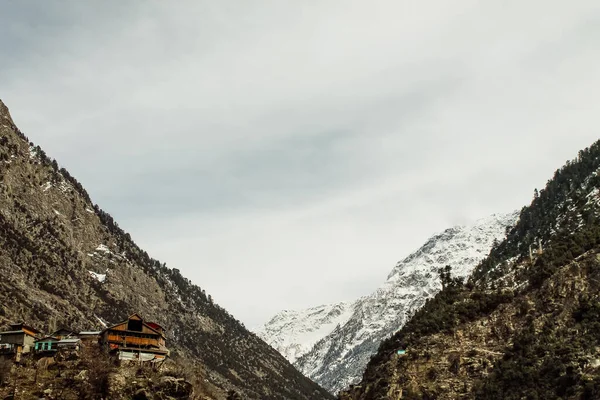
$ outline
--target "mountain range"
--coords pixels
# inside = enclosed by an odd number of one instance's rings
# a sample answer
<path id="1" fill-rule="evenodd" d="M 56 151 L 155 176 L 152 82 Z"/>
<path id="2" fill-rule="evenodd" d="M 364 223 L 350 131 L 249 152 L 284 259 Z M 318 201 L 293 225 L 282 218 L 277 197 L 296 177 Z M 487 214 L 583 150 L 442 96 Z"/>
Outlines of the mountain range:
<path id="1" fill-rule="evenodd" d="M 23 321 L 47 333 L 58 327 L 76 331 L 97 330 L 138 313 L 166 328 L 171 355 L 167 365 L 180 376 L 144 376 L 145 381 L 185 383 L 199 399 L 272 399 L 325 400 L 337 393 L 340 400 L 410 399 L 600 399 L 600 141 L 583 150 L 555 172 L 542 190 L 534 190 L 532 202 L 516 213 L 492 215 L 469 226 L 458 226 L 432 236 L 422 247 L 398 263 L 377 291 L 354 301 L 315 307 L 301 311 L 284 311 L 273 317 L 258 334 L 250 332 L 197 285 L 140 248 L 109 214 L 93 203 L 84 186 L 17 128 L 6 107 L 0 100 L 0 305 L 0 325 Z M 22 397 L 61 396 L 38 381 L 38 364 L 16 369 Z M 89 377 L 60 369 L 39 375 L 60 383 L 72 398 L 90 398 L 77 391 Z M 149 399 L 163 400 L 171 397 L 138 387 L 141 372 L 132 379 L 120 378 L 118 399 L 132 398 L 122 393 L 142 393 Z M 0 395 L 9 395 L 5 372 L 5 364 L 0 365 Z M 93 358 L 85 362 L 92 371 Z"/>
<path id="2" fill-rule="evenodd" d="M 543 189 L 534 191 L 532 203 L 521 210 L 516 225 L 507 231 L 504 239 L 493 246 L 488 256 L 480 262 L 466 282 L 444 275 L 442 280 L 443 289 L 423 306 L 399 331 L 381 343 L 376 354 L 370 360 L 360 382 L 339 394 L 341 400 L 398 399 L 600 399 L 600 141 L 585 149 L 555 172 Z"/>
<path id="3" fill-rule="evenodd" d="M 453 277 L 467 278 L 476 266 L 488 255 L 493 245 L 505 237 L 507 229 L 516 223 L 518 212 L 507 214 L 498 214 L 476 221 L 472 226 L 456 226 L 433 236 L 420 248 L 398 263 L 390 273 L 387 279 L 376 291 L 353 302 L 315 307 L 301 311 L 283 311 L 272 318 L 259 332 L 259 336 L 279 351 L 303 373 L 333 393 L 338 391 L 359 380 L 371 356 L 376 353 L 379 343 L 399 330 L 413 314 L 442 289 L 438 271 L 447 265 L 452 267 Z"/>

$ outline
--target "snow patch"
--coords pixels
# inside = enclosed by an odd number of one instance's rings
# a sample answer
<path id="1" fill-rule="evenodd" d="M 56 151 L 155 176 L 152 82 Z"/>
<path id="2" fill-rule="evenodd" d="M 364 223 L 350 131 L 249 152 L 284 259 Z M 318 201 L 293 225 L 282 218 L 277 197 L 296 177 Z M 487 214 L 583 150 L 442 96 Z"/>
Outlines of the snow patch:
<path id="1" fill-rule="evenodd" d="M 72 186 L 65 180 L 62 180 L 60 183 L 59 188 L 63 193 L 66 193 L 72 190 Z M 62 178 L 64 179 L 64 177 Z"/>
<path id="2" fill-rule="evenodd" d="M 108 326 L 108 324 L 102 320 L 102 319 L 95 315 L 94 316 L 100 323 L 104 328 L 107 328 Z"/>
<path id="3" fill-rule="evenodd" d="M 106 274 L 99 274 L 94 272 L 90 270 L 91 271 L 88 271 L 92 277 L 101 283 L 105 282 L 106 278 Z"/>
<path id="4" fill-rule="evenodd" d="M 109 248 L 105 245 L 103 244 L 101 244 L 94 250 L 104 252 L 106 254 L 112 254 L 112 253 Z"/>

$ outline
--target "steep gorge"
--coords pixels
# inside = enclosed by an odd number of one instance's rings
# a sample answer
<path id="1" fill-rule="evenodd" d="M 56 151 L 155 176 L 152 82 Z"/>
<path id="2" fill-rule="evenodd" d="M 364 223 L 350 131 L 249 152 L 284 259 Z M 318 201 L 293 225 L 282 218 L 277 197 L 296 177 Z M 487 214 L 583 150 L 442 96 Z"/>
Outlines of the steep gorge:
<path id="1" fill-rule="evenodd" d="M 26 321 L 46 332 L 54 325 L 79 330 L 100 329 L 103 323 L 118 322 L 134 312 L 140 312 L 145 318 L 157 321 L 168 329 L 168 343 L 174 359 L 186 366 L 192 374 L 197 393 L 203 393 L 206 398 L 224 398 L 231 389 L 247 399 L 328 399 L 330 395 L 299 372 L 277 352 L 244 327 L 225 310 L 214 303 L 206 293 L 183 276 L 179 272 L 152 258 L 135 244 L 130 235 L 123 231 L 109 214 L 93 203 L 81 184 L 36 146 L 15 126 L 5 105 L 0 100 L 0 276 L 0 326 L 12 321 Z"/>

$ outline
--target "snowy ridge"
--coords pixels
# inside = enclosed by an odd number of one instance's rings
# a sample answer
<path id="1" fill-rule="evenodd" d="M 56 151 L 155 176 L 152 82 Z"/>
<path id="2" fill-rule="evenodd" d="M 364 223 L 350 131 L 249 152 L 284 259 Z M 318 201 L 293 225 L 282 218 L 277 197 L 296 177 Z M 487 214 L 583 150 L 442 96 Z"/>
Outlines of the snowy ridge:
<path id="1" fill-rule="evenodd" d="M 308 352 L 320 340 L 329 334 L 337 327 L 346 323 L 352 314 L 351 303 L 338 303 L 311 308 L 300 311 L 294 311 L 284 310 L 271 319 L 258 334 L 264 340 L 277 350 L 292 363 L 298 358 Z"/>
<path id="2" fill-rule="evenodd" d="M 326 315 L 327 306 L 313 308 L 305 311 L 281 313 L 266 324 L 261 334 L 263 338 L 291 361 L 299 370 L 325 388 L 334 393 L 358 381 L 371 356 L 376 352 L 380 342 L 400 329 L 415 312 L 441 289 L 437 269 L 451 264 L 454 276 L 467 277 L 480 261 L 487 256 L 495 240 L 499 241 L 504 238 L 507 226 L 513 226 L 518 218 L 518 212 L 504 215 L 496 215 L 477 221 L 471 226 L 460 226 L 448 229 L 430 238 L 421 248 L 398 263 L 389 275 L 387 280 L 373 293 L 344 306 L 344 316 L 335 323 L 323 323 L 321 319 L 313 317 L 311 310 L 323 310 Z M 309 351 L 303 351 L 311 341 L 316 342 Z M 311 332 L 310 340 L 305 336 L 297 332 Z M 316 333 L 324 333 L 323 337 L 315 339 Z M 303 350 L 291 352 L 295 348 Z M 352 314 L 346 319 L 346 313 Z"/>

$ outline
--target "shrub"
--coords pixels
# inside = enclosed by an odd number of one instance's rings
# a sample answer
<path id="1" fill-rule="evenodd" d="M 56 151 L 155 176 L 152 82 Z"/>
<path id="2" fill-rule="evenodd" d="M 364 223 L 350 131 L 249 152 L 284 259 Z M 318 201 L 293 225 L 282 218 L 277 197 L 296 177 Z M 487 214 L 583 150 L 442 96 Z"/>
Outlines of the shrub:
<path id="1" fill-rule="evenodd" d="M 109 394 L 110 384 L 109 378 L 111 373 L 116 369 L 113 361 L 109 355 L 97 346 L 89 346 L 83 349 L 82 358 L 84 366 L 87 370 L 87 375 L 88 379 L 82 394 L 84 399 L 94 400 L 106 398 Z"/>
<path id="2" fill-rule="evenodd" d="M 8 381 L 10 377 L 12 366 L 13 364 L 11 360 L 7 359 L 0 359 L 0 386 L 4 386 Z"/>

